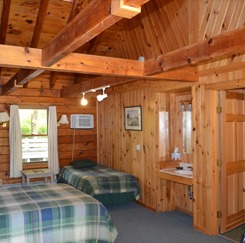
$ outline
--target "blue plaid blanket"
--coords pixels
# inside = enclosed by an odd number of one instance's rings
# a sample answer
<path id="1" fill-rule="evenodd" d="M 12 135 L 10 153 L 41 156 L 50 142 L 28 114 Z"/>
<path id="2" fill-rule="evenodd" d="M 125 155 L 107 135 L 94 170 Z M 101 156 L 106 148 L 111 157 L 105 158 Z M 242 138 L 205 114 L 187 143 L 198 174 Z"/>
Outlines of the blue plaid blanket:
<path id="1" fill-rule="evenodd" d="M 66 166 L 62 168 L 58 176 L 58 181 L 67 183 L 84 192 L 92 196 L 100 194 L 120 193 L 129 192 L 133 192 L 136 199 L 138 199 L 140 195 L 140 187 L 138 182 L 135 176 L 122 172 L 117 171 L 100 165 L 95 165 L 97 166 L 82 168 L 76 168 L 72 166 Z"/>
<path id="2" fill-rule="evenodd" d="M 0 243 L 43 243 L 70 242 L 74 243 L 79 242 L 113 242 L 117 236 L 117 232 L 112 223 L 110 216 L 105 208 L 100 202 L 70 186 L 65 184 L 54 184 L 50 185 L 46 185 L 19 187 L 2 188 L 0 191 Z"/>

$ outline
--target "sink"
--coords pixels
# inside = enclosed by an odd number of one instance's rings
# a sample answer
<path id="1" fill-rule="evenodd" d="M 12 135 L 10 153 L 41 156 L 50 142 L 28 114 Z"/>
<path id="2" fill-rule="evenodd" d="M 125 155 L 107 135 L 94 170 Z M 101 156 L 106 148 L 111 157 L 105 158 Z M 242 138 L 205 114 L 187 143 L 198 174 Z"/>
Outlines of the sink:
<path id="1" fill-rule="evenodd" d="M 165 173 L 174 175 L 178 176 L 191 178 L 193 175 L 193 171 L 191 171 L 187 169 L 180 170 L 176 170 L 176 168 L 163 168 L 165 169 L 161 169 L 160 172 L 164 172 Z"/>
<path id="2" fill-rule="evenodd" d="M 193 175 L 193 172 L 189 170 L 175 170 L 175 173 L 182 175 Z"/>

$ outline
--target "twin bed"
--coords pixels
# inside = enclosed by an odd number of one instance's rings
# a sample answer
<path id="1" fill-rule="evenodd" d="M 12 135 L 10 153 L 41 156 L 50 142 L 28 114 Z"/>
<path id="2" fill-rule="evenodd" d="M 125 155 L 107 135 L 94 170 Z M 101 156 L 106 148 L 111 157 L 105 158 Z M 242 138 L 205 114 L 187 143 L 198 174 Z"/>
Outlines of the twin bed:
<path id="1" fill-rule="evenodd" d="M 0 243 L 14 242 L 23 243 L 35 243 L 82 242 L 113 242 L 117 236 L 117 232 L 105 207 L 100 202 L 68 185 L 64 184 L 48 184 L 50 185 L 10 187 L 1 189 L 0 198 Z"/>
<path id="2" fill-rule="evenodd" d="M 95 198 L 104 204 L 104 205 L 125 203 L 129 201 L 138 200 L 140 195 L 140 189 L 139 184 L 135 176 L 122 172 L 117 171 L 107 167 L 100 165 L 91 163 L 92 166 L 66 166 L 62 168 L 58 176 L 58 183 L 66 183 L 91 196 Z"/>
<path id="3" fill-rule="evenodd" d="M 88 166 L 76 168 L 72 166 L 67 166 L 62 169 L 59 175 L 57 184 L 48 184 L 32 186 L 21 186 L 2 188 L 0 195 L 0 243 L 14 242 L 22 243 L 31 243 L 35 242 L 39 243 L 78 242 L 114 242 L 117 235 L 117 231 L 113 224 L 108 212 L 102 203 L 107 204 L 116 204 L 138 199 L 140 193 L 140 189 L 137 180 L 134 176 L 107 168 L 96 164 L 95 166 Z"/>

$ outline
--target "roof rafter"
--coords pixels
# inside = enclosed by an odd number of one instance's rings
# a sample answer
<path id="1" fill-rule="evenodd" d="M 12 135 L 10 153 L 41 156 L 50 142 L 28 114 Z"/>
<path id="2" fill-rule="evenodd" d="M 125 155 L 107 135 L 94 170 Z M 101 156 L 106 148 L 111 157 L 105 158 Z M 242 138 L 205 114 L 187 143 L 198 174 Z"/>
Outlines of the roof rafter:
<path id="1" fill-rule="evenodd" d="M 20 87 L 21 87 L 21 85 L 25 84 L 30 80 L 45 71 L 37 70 L 37 71 L 21 69 L 9 80 L 3 85 L 2 91 L 2 95 L 12 92 Z M 34 29 L 34 30 L 31 43 L 31 47 L 37 47 L 40 37 L 43 25 L 47 10 L 49 2 L 49 0 L 41 0 L 40 5 L 36 22 Z"/>
<path id="2" fill-rule="evenodd" d="M 1 18 L 0 35 L 0 44 L 4 44 L 5 42 L 8 26 L 8 22 L 10 10 L 11 0 L 5 0 L 3 1 L 2 12 Z"/>
<path id="3" fill-rule="evenodd" d="M 42 65 L 46 66 L 50 66 L 77 49 L 116 23 L 124 17 L 120 13 L 116 16 L 111 13 L 111 9 L 114 4 L 118 2 L 123 2 L 124 1 L 112 0 L 94 0 L 65 26 L 61 32 L 43 49 L 42 58 Z M 135 11 L 135 8 L 131 8 L 126 11 L 135 15 L 141 11 Z M 138 0 L 138 2 L 142 2 L 142 6 L 147 0 Z M 133 0 L 128 0 L 128 2 L 135 1 Z M 96 19 L 95 16 L 95 12 L 96 14 Z"/>
<path id="4" fill-rule="evenodd" d="M 4 44 L 6 39 L 6 37 L 8 26 L 9 13 L 10 13 L 11 0 L 5 0 L 3 1 L 1 17 L 0 34 L 0 44 Z M 0 75 L 1 73 L 1 68 L 0 66 Z"/>

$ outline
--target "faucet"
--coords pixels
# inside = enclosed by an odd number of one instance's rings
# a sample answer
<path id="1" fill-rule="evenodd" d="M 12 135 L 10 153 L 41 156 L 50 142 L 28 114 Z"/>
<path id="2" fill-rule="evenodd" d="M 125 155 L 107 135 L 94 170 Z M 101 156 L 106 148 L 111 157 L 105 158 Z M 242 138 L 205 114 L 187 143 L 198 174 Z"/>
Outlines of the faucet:
<path id="1" fill-rule="evenodd" d="M 189 166 L 186 168 L 191 170 L 189 171 L 193 171 L 193 167 L 192 166 Z"/>

